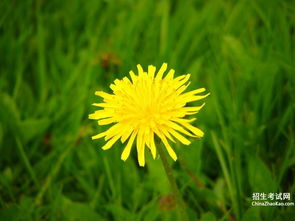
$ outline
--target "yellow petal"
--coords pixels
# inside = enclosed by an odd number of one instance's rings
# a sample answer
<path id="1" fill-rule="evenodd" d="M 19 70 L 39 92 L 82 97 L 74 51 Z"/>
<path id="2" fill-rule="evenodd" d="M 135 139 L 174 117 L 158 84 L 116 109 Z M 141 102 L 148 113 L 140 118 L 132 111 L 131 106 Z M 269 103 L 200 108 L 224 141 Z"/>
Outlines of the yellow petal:
<path id="1" fill-rule="evenodd" d="M 96 120 L 106 118 L 112 116 L 112 113 L 108 112 L 107 112 L 104 110 L 98 110 L 100 111 L 95 111 L 95 112 L 89 115 L 89 119 L 93 119 Z"/>
<path id="2" fill-rule="evenodd" d="M 168 73 L 165 78 L 165 79 L 170 80 L 172 80 L 174 76 L 175 70 L 174 69 L 170 69 Z"/>
<path id="3" fill-rule="evenodd" d="M 124 77 L 123 80 L 124 83 L 129 85 L 130 84 L 131 84 L 130 80 L 126 77 Z"/>
<path id="4" fill-rule="evenodd" d="M 156 70 L 155 66 L 149 65 L 148 68 L 148 76 L 152 78 L 153 80 L 154 76 Z"/>
<path id="5" fill-rule="evenodd" d="M 168 130 L 167 132 L 168 127 L 163 128 L 165 127 L 163 125 L 160 130 L 163 134 L 165 136 L 170 140 L 175 143 L 176 143 L 174 139 L 169 133 Z"/>
<path id="6" fill-rule="evenodd" d="M 101 138 L 105 136 L 106 134 L 107 133 L 103 132 L 101 133 L 100 133 L 94 136 L 92 136 L 92 140 Z"/>
<path id="7" fill-rule="evenodd" d="M 152 131 L 150 134 L 150 148 L 152 155 L 153 159 L 157 158 L 156 157 L 156 148 L 154 140 L 154 134 Z"/>
<path id="8" fill-rule="evenodd" d="M 179 76 L 175 78 L 174 79 L 175 82 L 177 82 L 185 78 L 186 76 L 187 75 L 182 75 L 180 76 Z"/>
<path id="9" fill-rule="evenodd" d="M 169 134 L 170 133 L 182 143 L 186 145 L 189 145 L 191 142 L 186 138 L 174 130 L 170 128 L 169 130 Z"/>
<path id="10" fill-rule="evenodd" d="M 156 129 L 155 128 L 155 132 L 162 141 L 166 148 L 171 158 L 175 161 L 177 160 L 177 158 L 176 154 L 172 148 L 169 144 L 166 138 L 161 132 Z"/>
<path id="11" fill-rule="evenodd" d="M 157 74 L 156 79 L 157 80 L 161 80 L 165 71 L 166 71 L 167 67 L 167 63 L 163 63 L 160 69 Z"/>
<path id="12" fill-rule="evenodd" d="M 204 107 L 205 103 L 204 102 L 201 106 L 189 107 L 185 107 L 181 109 L 184 110 L 186 112 L 192 112 L 196 113 L 201 109 Z"/>
<path id="13" fill-rule="evenodd" d="M 145 141 L 146 145 L 147 145 L 151 152 L 153 158 L 155 159 L 156 155 L 156 148 L 154 142 L 154 138 L 153 131 L 148 128 L 146 128 L 145 131 L 144 136 L 143 134 Z"/>
<path id="14" fill-rule="evenodd" d="M 177 156 L 176 154 L 172 148 L 169 144 L 166 138 L 164 137 L 166 136 L 161 136 L 160 138 L 164 144 L 171 158 L 175 161 L 177 160 Z"/>
<path id="15" fill-rule="evenodd" d="M 115 92 L 120 88 L 116 85 L 114 84 L 112 84 L 109 86 L 112 91 Z"/>
<path id="16" fill-rule="evenodd" d="M 124 143 L 128 138 L 131 134 L 133 130 L 133 127 L 126 127 L 123 133 L 122 132 L 121 142 Z"/>
<path id="17" fill-rule="evenodd" d="M 204 88 L 198 88 L 200 89 L 193 90 L 188 92 L 182 95 L 193 95 L 201 93 L 207 90 Z"/>
<path id="18" fill-rule="evenodd" d="M 181 126 L 171 121 L 168 121 L 166 124 L 168 127 L 173 128 L 173 129 L 178 131 L 186 135 L 193 137 L 194 137 L 196 136 L 192 134 L 187 131 Z"/>
<path id="19" fill-rule="evenodd" d="M 171 120 L 179 123 L 184 123 L 182 122 L 187 123 L 188 123 L 192 122 L 196 120 L 196 118 L 188 119 L 174 118 Z"/>
<path id="20" fill-rule="evenodd" d="M 129 157 L 131 150 L 131 148 L 135 138 L 136 134 L 136 133 L 134 130 L 128 142 L 121 155 L 121 159 L 124 161 L 127 161 L 125 160 Z"/>
<path id="21" fill-rule="evenodd" d="M 101 97 L 104 98 L 108 99 L 113 97 L 114 95 L 109 94 L 102 91 L 96 91 L 95 94 L 96 95 Z"/>
<path id="22" fill-rule="evenodd" d="M 134 85 L 135 81 L 136 83 L 137 77 L 134 73 L 135 72 L 131 71 L 129 73 L 132 81 Z"/>
<path id="23" fill-rule="evenodd" d="M 115 124 L 106 131 L 105 132 L 106 136 L 105 137 L 105 141 L 106 141 L 117 135 L 119 135 L 122 127 L 121 124 Z"/>
<path id="24" fill-rule="evenodd" d="M 184 79 L 183 79 L 179 81 L 174 84 L 174 88 L 177 89 L 188 81 L 190 77 L 190 74 L 186 74 Z"/>
<path id="25" fill-rule="evenodd" d="M 100 125 L 105 125 L 110 124 L 115 122 L 117 121 L 113 118 L 106 118 L 108 119 L 99 120 L 98 123 Z"/>
<path id="26" fill-rule="evenodd" d="M 205 98 L 211 94 L 209 93 L 205 95 L 193 96 L 188 96 L 184 98 L 185 102 L 188 102 L 186 103 L 190 102 L 197 101 Z"/>
<path id="27" fill-rule="evenodd" d="M 180 86 L 177 90 L 177 95 L 181 94 L 184 90 L 185 91 L 190 84 L 188 82 L 188 84 Z"/>
<path id="28" fill-rule="evenodd" d="M 114 144 L 120 137 L 120 135 L 116 135 L 118 136 L 115 136 L 105 144 L 102 148 L 104 150 L 110 149 Z"/>
<path id="29" fill-rule="evenodd" d="M 204 135 L 203 130 L 202 132 L 199 128 L 195 127 L 188 123 L 182 123 L 182 125 L 188 129 L 197 136 L 199 137 L 203 137 Z"/>
<path id="30" fill-rule="evenodd" d="M 91 105 L 98 107 L 102 107 L 113 108 L 117 107 L 117 106 L 111 103 L 94 103 Z"/>
<path id="31" fill-rule="evenodd" d="M 144 147 L 146 145 L 144 144 L 142 134 L 143 136 L 143 131 L 141 130 L 139 130 L 137 137 L 137 148 L 138 160 L 139 166 L 142 166 L 142 168 L 145 164 Z"/>
<path id="32" fill-rule="evenodd" d="M 138 76 L 142 76 L 144 71 L 143 70 L 142 66 L 139 64 L 137 66 L 138 72 Z"/>

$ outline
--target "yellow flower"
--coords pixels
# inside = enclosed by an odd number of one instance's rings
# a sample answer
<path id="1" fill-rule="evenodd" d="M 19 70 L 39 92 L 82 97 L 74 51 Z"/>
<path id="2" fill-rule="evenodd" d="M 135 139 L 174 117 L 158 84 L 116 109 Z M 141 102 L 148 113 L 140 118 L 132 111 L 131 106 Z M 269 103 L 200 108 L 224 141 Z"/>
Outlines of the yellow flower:
<path id="1" fill-rule="evenodd" d="M 176 161 L 177 157 L 168 140 L 175 142 L 175 138 L 187 146 L 191 143 L 184 135 L 198 138 L 203 137 L 204 133 L 199 129 L 189 124 L 196 119 L 184 119 L 185 116 L 197 113 L 205 104 L 205 103 L 200 106 L 190 107 L 186 107 L 187 103 L 199 100 L 206 97 L 210 94 L 198 95 L 206 90 L 203 88 L 184 93 L 189 84 L 190 73 L 174 78 L 174 70 L 170 69 L 167 75 L 163 76 L 167 68 L 167 64 L 165 62 L 155 76 L 156 68 L 150 64 L 148 67 L 148 72 L 144 72 L 141 65 L 137 65 L 139 75 L 135 75 L 133 71 L 130 71 L 131 82 L 126 76 L 121 80 L 116 79 L 110 87 L 114 94 L 109 94 L 102 91 L 96 91 L 95 94 L 103 98 L 103 103 L 95 103 L 92 105 L 103 108 L 89 115 L 90 119 L 98 120 L 98 125 L 114 124 L 107 130 L 92 137 L 92 139 L 98 139 L 104 137 L 105 141 L 109 141 L 102 147 L 103 151 L 110 148 L 120 139 L 123 144 L 128 140 L 127 144 L 122 153 L 121 159 L 125 161 L 130 154 L 133 143 L 136 138 L 136 143 L 139 166 L 145 166 L 145 145 L 149 148 L 154 159 L 156 155 L 155 134 L 162 141 L 172 159 Z"/>

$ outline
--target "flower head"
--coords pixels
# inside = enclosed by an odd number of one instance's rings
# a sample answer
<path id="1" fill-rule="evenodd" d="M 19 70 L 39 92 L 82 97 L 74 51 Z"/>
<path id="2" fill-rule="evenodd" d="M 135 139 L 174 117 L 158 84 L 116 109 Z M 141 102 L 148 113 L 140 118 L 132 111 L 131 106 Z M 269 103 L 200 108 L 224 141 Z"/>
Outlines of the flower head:
<path id="1" fill-rule="evenodd" d="M 97 120 L 99 125 L 104 125 L 113 124 L 109 129 L 92 137 L 92 139 L 104 138 L 107 143 L 101 148 L 105 150 L 109 149 L 120 139 L 122 143 L 127 142 L 120 158 L 125 161 L 130 154 L 133 143 L 136 139 L 136 144 L 139 166 L 145 166 L 145 147 L 147 146 L 155 160 L 156 154 L 155 136 L 157 136 L 163 143 L 172 159 L 177 160 L 176 154 L 170 145 L 168 140 L 175 142 L 175 138 L 187 146 L 191 143 L 184 135 L 197 138 L 203 137 L 204 133 L 199 129 L 190 124 L 196 118 L 190 119 L 184 119 L 188 115 L 192 115 L 196 113 L 203 107 L 205 103 L 200 106 L 186 107 L 187 103 L 199 100 L 206 97 L 210 94 L 198 95 L 206 90 L 202 88 L 184 93 L 189 84 L 190 73 L 174 78 L 174 70 L 171 68 L 166 76 L 163 76 L 168 64 L 164 63 L 155 75 L 156 69 L 153 65 L 148 65 L 148 71 L 146 72 L 142 69 L 141 65 L 137 65 L 139 75 L 135 75 L 133 71 L 129 71 L 131 80 L 125 77 L 121 80 L 116 79 L 110 87 L 113 92 L 112 94 L 106 93 L 102 91 L 96 91 L 95 94 L 103 98 L 103 103 L 95 103 L 92 105 L 103 108 L 89 115 L 90 119 Z"/>

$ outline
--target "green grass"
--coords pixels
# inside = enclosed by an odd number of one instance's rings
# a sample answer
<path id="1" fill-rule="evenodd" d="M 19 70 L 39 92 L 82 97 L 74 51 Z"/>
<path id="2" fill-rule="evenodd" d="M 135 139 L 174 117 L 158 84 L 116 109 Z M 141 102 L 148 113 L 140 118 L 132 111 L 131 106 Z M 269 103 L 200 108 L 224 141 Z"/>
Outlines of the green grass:
<path id="1" fill-rule="evenodd" d="M 95 89 L 109 91 L 108 85 L 117 78 L 122 78 L 140 62 L 146 69 L 148 64 L 161 65 L 164 61 L 179 74 L 192 73 L 190 89 L 204 87 L 211 92 L 205 107 L 198 115 L 197 125 L 206 133 L 202 140 L 192 140 L 191 146 L 183 147 L 179 144 L 173 146 L 182 160 L 172 164 L 178 184 L 186 204 L 189 220 L 289 220 L 295 216 L 293 207 L 251 207 L 253 192 L 291 192 L 291 201 L 295 202 L 294 168 L 295 162 L 294 148 L 295 42 L 295 6 L 293 1 L 235 1 L 231 0 L 191 1 L 112 0 L 98 1 L 27 1 L 1 0 L 0 5 L 0 215 L 1 220 L 175 220 L 177 210 L 169 202 L 170 187 L 159 159 L 153 160 L 147 151 L 147 164 L 145 168 L 138 168 L 135 150 L 125 163 L 119 159 L 123 147 L 119 143 L 106 152 L 100 149 L 104 142 L 91 140 L 91 136 L 103 130 L 87 118 L 94 109 L 90 104 L 98 99 L 94 94 Z"/>

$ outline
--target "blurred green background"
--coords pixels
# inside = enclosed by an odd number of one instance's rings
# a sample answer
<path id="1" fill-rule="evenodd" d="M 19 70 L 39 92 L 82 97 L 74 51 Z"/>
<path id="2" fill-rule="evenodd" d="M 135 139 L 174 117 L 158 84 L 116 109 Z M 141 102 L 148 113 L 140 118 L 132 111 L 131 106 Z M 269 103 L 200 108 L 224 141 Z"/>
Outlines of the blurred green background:
<path id="1" fill-rule="evenodd" d="M 192 73 L 190 89 L 205 87 L 212 95 L 206 99 L 206 107 L 197 115 L 198 119 L 195 124 L 205 132 L 203 140 L 194 140 L 190 146 L 173 145 L 182 160 L 172 164 L 176 178 L 187 207 L 187 212 L 191 220 L 211 221 L 216 220 L 292 220 L 295 216 L 294 207 L 251 207 L 253 193 L 289 192 L 294 203 L 294 182 L 295 166 L 294 147 L 295 15 L 294 1 L 237 1 L 231 0 L 205 1 L 99 0 L 31 1 L 1 0 L 0 9 L 0 220 L 177 220 L 177 212 L 160 159 L 152 160 L 150 154 L 146 152 L 147 164 L 145 168 L 138 168 L 135 150 L 125 163 L 119 159 L 123 147 L 119 142 L 111 150 L 101 151 L 104 140 L 92 141 L 91 136 L 102 131 L 94 121 L 88 120 L 88 114 L 95 110 L 90 104 L 100 99 L 93 94 L 95 90 L 111 91 L 107 86 L 117 78 L 122 78 L 139 63 L 146 69 L 150 63 L 159 67 L 164 61 L 179 74 Z"/>

